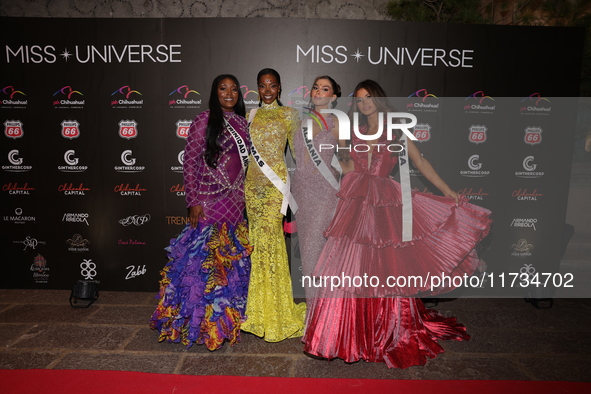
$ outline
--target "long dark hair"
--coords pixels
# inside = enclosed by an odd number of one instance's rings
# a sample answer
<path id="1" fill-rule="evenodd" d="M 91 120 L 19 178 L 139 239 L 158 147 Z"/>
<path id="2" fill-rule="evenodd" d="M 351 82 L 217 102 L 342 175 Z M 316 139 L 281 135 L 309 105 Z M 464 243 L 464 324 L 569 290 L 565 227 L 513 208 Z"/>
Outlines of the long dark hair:
<path id="1" fill-rule="evenodd" d="M 246 112 L 242 93 L 240 89 L 240 84 L 235 76 L 230 74 L 223 74 L 218 76 L 213 80 L 211 90 L 209 101 L 209 117 L 206 129 L 206 148 L 204 154 L 206 163 L 212 168 L 216 168 L 220 151 L 220 147 L 218 139 L 224 128 L 223 114 L 218 95 L 218 86 L 221 81 L 228 78 L 233 80 L 238 88 L 238 100 L 234 108 L 234 112 L 239 115 L 244 117 Z"/>
<path id="2" fill-rule="evenodd" d="M 329 80 L 330 83 L 333 90 L 333 94 L 335 94 L 337 98 L 341 97 L 341 88 L 339 84 L 331 77 L 327 75 L 323 75 L 315 78 L 313 85 L 316 84 L 319 79 L 325 79 Z M 309 104 L 310 108 L 314 109 L 315 107 L 311 99 Z M 333 107 L 335 107 L 337 103 L 337 99 L 334 99 L 332 103 Z"/>
<path id="3" fill-rule="evenodd" d="M 277 80 L 277 81 L 280 86 L 280 88 L 278 93 L 277 102 L 279 106 L 283 106 L 283 105 L 280 100 L 281 93 L 282 89 L 281 84 L 281 78 L 278 72 L 275 70 L 271 68 L 263 68 L 257 75 L 257 86 L 258 88 L 259 81 L 262 76 L 265 75 L 269 74 L 274 76 Z M 260 98 L 259 101 L 259 107 L 261 107 L 262 103 L 262 98 Z"/>
<path id="4" fill-rule="evenodd" d="M 375 81 L 367 79 L 358 83 L 354 90 L 352 97 L 354 98 L 349 112 L 350 121 L 353 122 L 353 114 L 358 112 L 359 126 L 363 126 L 367 124 L 367 116 L 362 114 L 358 109 L 357 105 L 356 96 L 357 92 L 361 89 L 366 89 L 369 95 L 379 112 L 396 112 L 396 110 L 389 102 L 386 94 L 382 87 Z M 394 134 L 398 140 L 401 136 L 401 130 L 395 128 Z"/>

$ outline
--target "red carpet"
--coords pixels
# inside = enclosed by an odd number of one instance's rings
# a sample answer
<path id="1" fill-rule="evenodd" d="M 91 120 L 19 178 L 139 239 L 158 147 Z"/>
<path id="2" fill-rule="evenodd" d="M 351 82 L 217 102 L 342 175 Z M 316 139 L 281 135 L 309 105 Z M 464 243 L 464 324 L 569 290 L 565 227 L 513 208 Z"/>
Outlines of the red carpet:
<path id="1" fill-rule="evenodd" d="M 213 392 L 265 393 L 304 393 L 308 392 L 335 393 L 348 393 L 365 392 L 386 393 L 401 392 L 425 394 L 466 393 L 488 394 L 567 393 L 591 393 L 591 383 L 542 381 L 448 380 L 398 380 L 352 379 L 287 378 L 267 377 L 205 376 L 179 375 L 116 371 L 71 370 L 50 370 L 31 369 L 27 370 L 0 370 L 0 393 L 28 393 L 59 394 L 78 393 L 82 394 L 125 393 L 169 393 L 173 394 L 194 393 L 206 390 Z"/>

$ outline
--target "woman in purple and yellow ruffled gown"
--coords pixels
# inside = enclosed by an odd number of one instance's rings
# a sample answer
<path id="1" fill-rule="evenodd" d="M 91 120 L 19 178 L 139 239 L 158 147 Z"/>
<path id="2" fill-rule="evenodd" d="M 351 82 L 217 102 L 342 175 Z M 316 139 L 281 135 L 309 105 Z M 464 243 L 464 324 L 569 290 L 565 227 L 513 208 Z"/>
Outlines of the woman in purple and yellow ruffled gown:
<path id="1" fill-rule="evenodd" d="M 161 272 L 159 302 L 149 325 L 160 332 L 159 341 L 181 342 L 189 348 L 193 343 L 204 344 L 210 351 L 220 348 L 225 340 L 232 345 L 240 341 L 240 327 L 244 320 L 251 264 L 249 256 L 252 250 L 248 238 L 248 230 L 243 214 L 245 206 L 244 191 L 244 180 L 250 140 L 246 130 L 245 107 L 239 84 L 234 76 L 226 74 L 218 76 L 213 82 L 208 111 L 201 112 L 194 120 L 190 128 L 184 156 L 184 178 L 187 206 L 189 210 L 189 222 L 178 237 L 172 240 L 167 250 L 169 261 Z"/>

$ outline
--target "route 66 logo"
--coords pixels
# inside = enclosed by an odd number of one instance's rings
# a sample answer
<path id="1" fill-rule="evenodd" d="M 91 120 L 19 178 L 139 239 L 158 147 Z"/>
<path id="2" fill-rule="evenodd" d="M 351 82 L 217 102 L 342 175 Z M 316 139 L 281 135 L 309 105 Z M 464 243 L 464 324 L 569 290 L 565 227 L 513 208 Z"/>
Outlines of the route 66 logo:
<path id="1" fill-rule="evenodd" d="M 535 145 L 540 144 L 542 140 L 542 128 L 540 127 L 530 127 L 532 126 L 525 128 L 525 132 L 524 141 L 525 143 L 532 146 Z"/>
<path id="2" fill-rule="evenodd" d="M 191 121 L 189 120 L 179 120 L 176 122 L 177 130 L 176 128 L 176 133 L 177 137 L 184 139 L 188 138 L 189 127 L 190 129 Z"/>
<path id="3" fill-rule="evenodd" d="M 473 143 L 478 144 L 486 142 L 487 138 L 487 130 L 486 126 L 482 125 L 472 125 L 470 128 L 469 141 Z"/>
<path id="4" fill-rule="evenodd" d="M 62 137 L 70 139 L 78 138 L 80 135 L 79 123 L 75 120 L 65 120 L 61 122 L 62 130 L 61 128 L 61 133 Z"/>
<path id="5" fill-rule="evenodd" d="M 5 129 L 4 127 L 4 133 L 6 137 L 14 139 L 20 138 L 24 135 L 22 122 L 19 120 L 8 120 L 4 122 Z"/>

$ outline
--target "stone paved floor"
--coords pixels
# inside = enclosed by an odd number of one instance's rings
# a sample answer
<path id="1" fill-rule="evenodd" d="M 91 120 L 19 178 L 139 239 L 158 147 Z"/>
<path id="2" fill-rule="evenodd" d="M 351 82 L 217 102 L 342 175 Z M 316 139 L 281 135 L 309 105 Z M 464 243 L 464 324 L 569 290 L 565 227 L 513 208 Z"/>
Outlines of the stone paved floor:
<path id="1" fill-rule="evenodd" d="M 0 369 L 32 368 L 118 370 L 199 375 L 214 374 L 261 376 L 400 379 L 493 379 L 591 381 L 591 299 L 555 299 L 553 308 L 537 309 L 522 299 L 459 299 L 441 300 L 435 308 L 446 315 L 455 315 L 467 326 L 473 340 L 467 342 L 441 342 L 446 352 L 422 367 L 413 367 L 403 370 L 389 369 L 383 364 L 360 362 L 347 365 L 341 360 L 330 361 L 313 359 L 303 354 L 299 338 L 276 343 L 267 343 L 251 334 L 243 333 L 242 344 L 232 347 L 226 345 L 218 351 L 210 352 L 198 345 L 186 351 L 181 344 L 157 343 L 157 333 L 148 328 L 147 323 L 155 305 L 154 293 L 101 292 L 98 301 L 87 309 L 71 308 L 68 301 L 70 292 L 62 290 L 14 290 L 0 289 Z"/>

